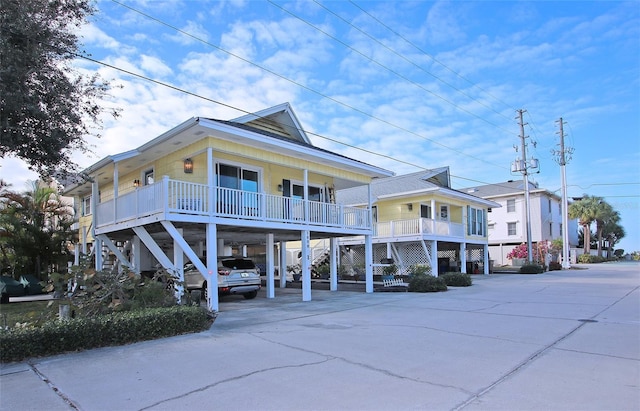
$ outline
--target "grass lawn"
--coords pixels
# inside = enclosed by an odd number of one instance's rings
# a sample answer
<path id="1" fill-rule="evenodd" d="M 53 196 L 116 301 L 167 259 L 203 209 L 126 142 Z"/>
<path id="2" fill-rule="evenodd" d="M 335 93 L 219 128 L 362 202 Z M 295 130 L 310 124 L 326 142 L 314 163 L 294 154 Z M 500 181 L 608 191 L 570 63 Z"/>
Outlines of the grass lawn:
<path id="1" fill-rule="evenodd" d="M 16 323 L 34 322 L 39 320 L 43 320 L 47 318 L 52 319 L 57 317 L 59 301 L 57 300 L 49 300 L 47 301 L 36 301 L 14 302 L 7 304 L 0 304 L 0 326 L 5 327 L 14 327 Z"/>

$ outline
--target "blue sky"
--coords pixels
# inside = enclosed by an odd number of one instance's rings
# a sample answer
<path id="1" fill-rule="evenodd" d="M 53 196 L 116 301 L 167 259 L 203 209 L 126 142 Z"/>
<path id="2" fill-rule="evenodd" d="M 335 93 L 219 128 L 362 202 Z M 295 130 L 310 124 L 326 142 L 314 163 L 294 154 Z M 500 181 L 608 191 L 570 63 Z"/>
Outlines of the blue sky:
<path id="1" fill-rule="evenodd" d="M 102 0 L 97 3 L 99 11 L 81 31 L 84 49 L 99 61 L 187 91 L 192 95 L 85 60 L 76 61 L 79 71 L 97 71 L 123 88 L 115 89 L 105 104 L 123 109 L 118 120 L 105 117 L 102 139 L 89 139 L 95 155 L 75 157 L 83 168 L 107 155 L 130 150 L 191 117 L 231 118 L 289 101 L 315 144 L 399 173 L 449 166 L 454 189 L 523 178 L 510 172 L 510 163 L 522 153 L 513 149 L 520 144 L 516 109 L 523 109 L 529 157 L 539 158 L 540 172 L 529 177 L 548 190 L 561 193 L 561 171 L 551 151 L 559 149 L 558 118 L 564 118 L 565 144 L 574 150 L 566 168 L 569 196 L 601 195 L 620 212 L 627 236 L 618 246 L 628 251 L 640 250 L 640 2 L 590 1 L 479 2 L 383 1 L 128 1 L 118 2 Z M 27 178 L 35 179 L 18 160 L 3 158 L 2 177 L 19 190 Z"/>

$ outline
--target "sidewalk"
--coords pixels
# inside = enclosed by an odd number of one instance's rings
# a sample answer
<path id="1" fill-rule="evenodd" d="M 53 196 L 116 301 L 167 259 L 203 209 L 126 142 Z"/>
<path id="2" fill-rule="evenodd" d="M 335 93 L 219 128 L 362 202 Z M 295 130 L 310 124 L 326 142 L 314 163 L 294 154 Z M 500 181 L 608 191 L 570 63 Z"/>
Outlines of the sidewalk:
<path id="1" fill-rule="evenodd" d="M 257 298 L 249 301 L 235 295 L 221 300 L 219 315 L 209 331 L 131 345 L 92 350 L 0 366 L 0 410 L 187 410 L 191 409 L 286 410 L 393 410 L 414 409 L 447 410 L 640 410 L 640 266 L 636 264 L 599 264 L 580 270 L 556 271 L 538 275 L 495 275 L 474 277 L 474 285 L 434 294 L 338 292 L 312 289 L 312 302 L 301 302 L 301 289 L 276 289 L 276 299 Z"/>

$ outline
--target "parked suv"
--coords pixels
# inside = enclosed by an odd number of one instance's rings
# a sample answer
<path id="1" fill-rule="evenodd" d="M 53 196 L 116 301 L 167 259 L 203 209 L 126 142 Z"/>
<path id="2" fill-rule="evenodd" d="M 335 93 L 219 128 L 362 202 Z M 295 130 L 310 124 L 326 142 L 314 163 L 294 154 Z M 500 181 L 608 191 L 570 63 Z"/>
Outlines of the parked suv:
<path id="1" fill-rule="evenodd" d="M 219 257 L 217 265 L 218 269 L 218 295 L 237 294 L 242 294 L 245 299 L 252 299 L 256 297 L 257 293 L 261 286 L 260 272 L 252 260 L 247 258 L 225 257 Z M 207 283 L 205 279 L 202 275 L 192 263 L 187 263 L 184 268 L 185 285 L 188 290 L 202 290 L 203 297 L 207 298 Z M 206 266 L 206 258 L 202 257 L 201 260 Z"/>

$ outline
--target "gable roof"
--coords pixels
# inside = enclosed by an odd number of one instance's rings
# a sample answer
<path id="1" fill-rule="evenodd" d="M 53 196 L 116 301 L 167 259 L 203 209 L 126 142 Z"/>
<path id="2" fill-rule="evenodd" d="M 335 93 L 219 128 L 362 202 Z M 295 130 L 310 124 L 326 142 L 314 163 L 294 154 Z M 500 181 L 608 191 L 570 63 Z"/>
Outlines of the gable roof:
<path id="1" fill-rule="evenodd" d="M 258 148 L 277 152 L 313 162 L 320 162 L 343 169 L 365 174 L 372 178 L 392 176 L 391 171 L 314 146 L 307 137 L 288 103 L 280 105 L 229 121 L 212 119 L 202 117 L 192 118 L 156 137 L 137 148 L 126 152 L 107 156 L 85 169 L 74 178 L 67 179 L 65 186 L 65 193 L 75 193 L 88 190 L 88 180 L 96 179 L 102 184 L 113 178 L 116 163 L 120 170 L 134 169 L 163 157 L 176 150 L 193 143 L 207 136 L 213 136 L 218 139 L 232 141 Z M 352 185 L 345 180 L 337 179 L 336 188 L 343 184 L 347 187 Z M 258 117 L 264 113 L 266 118 Z"/>
<path id="2" fill-rule="evenodd" d="M 462 199 L 471 203 L 480 204 L 491 207 L 499 207 L 499 204 L 450 188 L 450 180 L 449 167 L 443 167 L 430 170 L 425 170 L 408 174 L 383 178 L 379 178 L 372 181 L 371 186 L 371 193 L 374 199 L 385 199 L 405 197 L 431 193 L 437 193 L 446 197 Z M 337 191 L 336 196 L 337 202 L 341 204 L 354 205 L 368 204 L 368 191 L 366 186 L 364 187 L 355 187 Z"/>
<path id="3" fill-rule="evenodd" d="M 230 122 L 248 125 L 256 129 L 260 129 L 270 134 L 292 139 L 312 145 L 308 137 L 304 131 L 293 110 L 289 103 L 285 103 L 265 109 L 230 120 Z"/>

